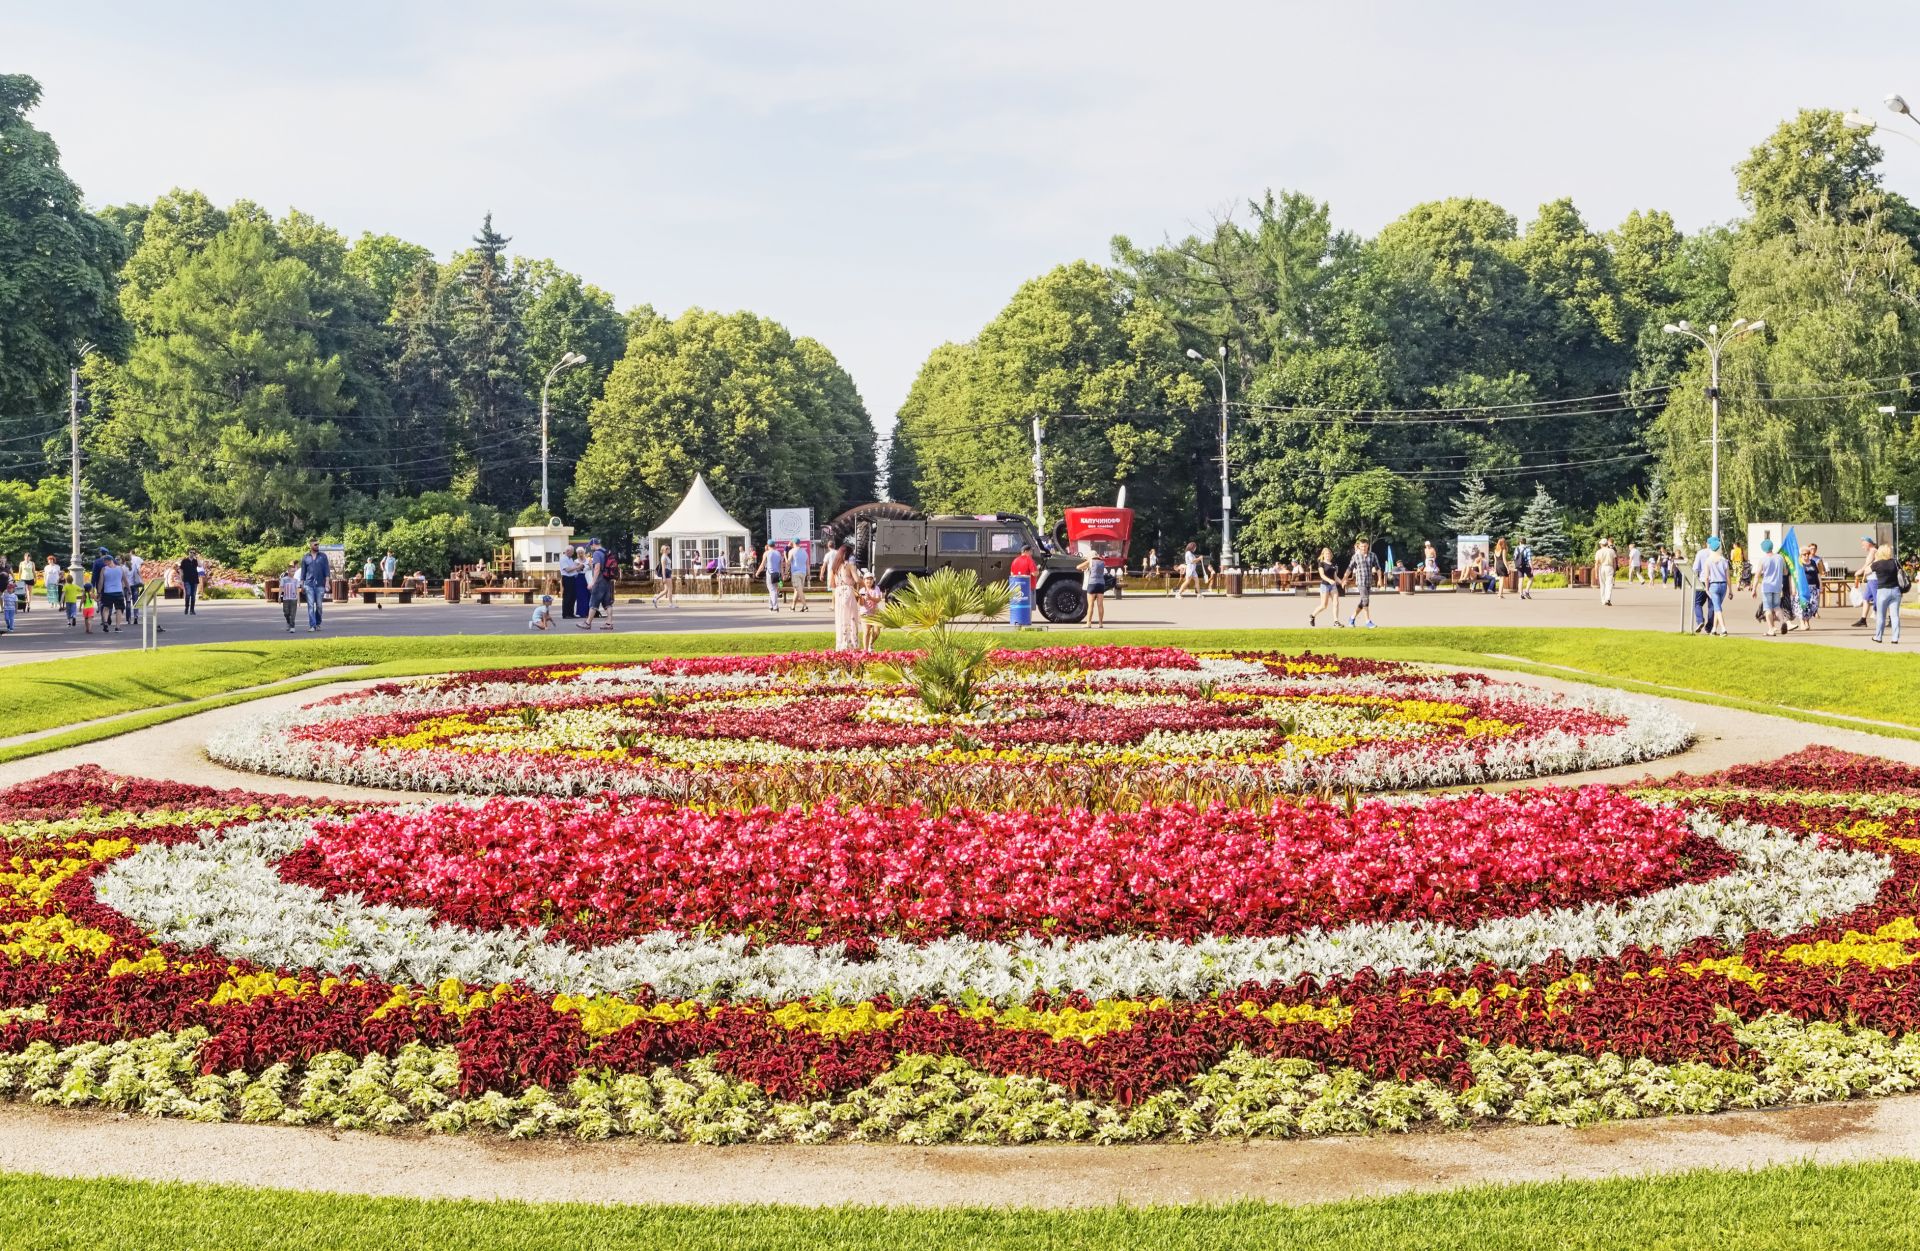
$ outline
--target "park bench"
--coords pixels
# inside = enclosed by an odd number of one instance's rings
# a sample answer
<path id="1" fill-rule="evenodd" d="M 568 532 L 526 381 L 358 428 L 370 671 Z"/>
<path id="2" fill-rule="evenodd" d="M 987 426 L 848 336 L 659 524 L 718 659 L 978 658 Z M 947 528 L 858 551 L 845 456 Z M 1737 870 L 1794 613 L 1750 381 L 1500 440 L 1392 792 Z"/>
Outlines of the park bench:
<path id="1" fill-rule="evenodd" d="M 490 604 L 494 597 L 519 597 L 523 604 L 532 604 L 537 588 L 525 585 L 490 585 L 473 587 L 470 593 L 473 599 L 483 605 Z"/>
<path id="2" fill-rule="evenodd" d="M 365 604 L 377 604 L 383 596 L 395 597 L 396 602 L 403 604 L 411 603 L 416 590 L 411 586 L 391 587 L 368 587 L 361 588 L 358 592 Z"/>

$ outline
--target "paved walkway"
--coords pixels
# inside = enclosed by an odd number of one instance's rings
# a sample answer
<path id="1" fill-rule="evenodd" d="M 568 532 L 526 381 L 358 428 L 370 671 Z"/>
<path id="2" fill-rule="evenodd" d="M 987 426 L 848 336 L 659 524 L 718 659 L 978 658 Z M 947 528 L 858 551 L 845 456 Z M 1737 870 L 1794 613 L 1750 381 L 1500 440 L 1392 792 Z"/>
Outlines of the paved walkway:
<path id="1" fill-rule="evenodd" d="M 1412 626 L 1578 626 L 1680 632 L 1683 604 L 1680 592 L 1646 586 L 1619 586 L 1612 607 L 1601 606 L 1592 591 L 1541 591 L 1533 601 L 1451 592 L 1376 596 L 1375 613 L 1382 629 Z M 460 635 L 531 635 L 525 606 L 424 601 L 375 607 L 357 603 L 327 606 L 323 635 L 333 637 Z M 1304 628 L 1313 596 L 1255 592 L 1237 600 L 1219 596 L 1172 599 L 1163 594 L 1135 595 L 1108 602 L 1110 628 Z M 678 608 L 622 603 L 615 611 L 615 632 L 715 631 L 832 630 L 830 606 L 817 596 L 812 613 L 768 612 L 762 599 L 702 600 L 687 596 Z M 278 607 L 257 601 L 206 601 L 190 619 L 171 606 L 162 610 L 163 644 L 248 642 L 310 636 L 304 627 L 289 635 Z M 131 627 L 108 635 L 83 633 L 43 607 L 20 617 L 17 632 L 0 638 L 0 664 L 139 647 L 139 633 Z M 1812 632 L 1784 636 L 1781 643 L 1871 647 L 1870 631 L 1851 628 L 1852 609 L 1827 609 Z M 1741 596 L 1730 608 L 1729 619 L 1733 634 L 1758 637 L 1764 631 L 1752 618 L 1752 602 Z M 1920 615 L 1909 612 L 1906 646 L 1920 647 Z M 554 636 L 586 635 L 569 622 L 559 622 Z M 1093 633 L 1081 627 L 1048 627 L 1073 637 Z"/>

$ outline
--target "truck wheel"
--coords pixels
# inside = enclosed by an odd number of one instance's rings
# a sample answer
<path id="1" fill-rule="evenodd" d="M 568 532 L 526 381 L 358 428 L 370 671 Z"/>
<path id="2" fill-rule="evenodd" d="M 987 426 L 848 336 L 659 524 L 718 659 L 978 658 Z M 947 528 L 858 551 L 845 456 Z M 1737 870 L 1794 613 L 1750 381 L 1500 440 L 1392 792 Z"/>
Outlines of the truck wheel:
<path id="1" fill-rule="evenodd" d="M 1078 623 L 1085 618 L 1087 611 L 1087 597 L 1081 584 L 1064 579 L 1059 579 L 1049 583 L 1041 593 L 1039 606 L 1042 614 L 1049 622 L 1067 624 Z"/>
<path id="2" fill-rule="evenodd" d="M 878 588 L 884 596 L 890 599 L 907 584 L 909 574 L 893 571 L 887 571 L 881 575 L 877 582 Z"/>

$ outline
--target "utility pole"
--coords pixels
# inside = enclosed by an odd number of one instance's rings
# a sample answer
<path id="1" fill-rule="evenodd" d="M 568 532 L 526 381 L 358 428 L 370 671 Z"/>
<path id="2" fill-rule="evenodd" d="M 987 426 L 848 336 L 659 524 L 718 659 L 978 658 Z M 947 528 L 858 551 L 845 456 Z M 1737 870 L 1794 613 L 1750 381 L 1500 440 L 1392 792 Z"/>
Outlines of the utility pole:
<path id="1" fill-rule="evenodd" d="M 1710 382 L 1706 393 L 1711 405 L 1710 537 L 1720 538 L 1720 490 L 1719 486 L 1720 364 L 1722 351 L 1727 344 L 1747 334 L 1763 330 L 1766 324 L 1764 320 L 1747 321 L 1743 318 L 1734 321 L 1724 336 L 1715 324 L 1709 324 L 1704 335 L 1693 329 L 1686 319 L 1663 326 L 1663 333 L 1687 335 L 1702 343 L 1708 349 L 1710 364 Z"/>
<path id="2" fill-rule="evenodd" d="M 541 431 L 541 512 L 551 518 L 549 495 L 549 424 L 548 391 L 553 380 L 560 372 L 587 362 L 587 358 L 570 350 L 565 352 L 558 362 L 547 372 L 542 384 L 540 409 Z"/>
<path id="3" fill-rule="evenodd" d="M 1032 419 L 1033 452 L 1032 457 L 1032 477 L 1036 494 L 1036 529 L 1044 536 L 1045 526 L 1044 466 L 1043 457 L 1043 431 L 1040 417 L 1036 414 Z"/>
<path id="4" fill-rule="evenodd" d="M 70 369 L 70 531 L 71 545 L 69 569 L 75 569 L 79 565 L 81 553 L 81 479 L 78 360 Z M 82 360 L 93 351 L 93 345 L 89 342 L 79 345 L 78 358 Z"/>

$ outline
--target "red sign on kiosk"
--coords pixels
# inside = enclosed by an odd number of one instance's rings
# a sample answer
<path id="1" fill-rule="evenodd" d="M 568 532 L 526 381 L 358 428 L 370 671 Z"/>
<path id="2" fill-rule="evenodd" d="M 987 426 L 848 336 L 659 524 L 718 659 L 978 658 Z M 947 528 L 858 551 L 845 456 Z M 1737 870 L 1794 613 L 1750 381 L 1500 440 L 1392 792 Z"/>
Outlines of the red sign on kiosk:
<path id="1" fill-rule="evenodd" d="M 1133 515 L 1132 509 L 1116 507 L 1066 508 L 1064 515 L 1069 550 L 1082 555 L 1098 552 L 1103 558 L 1123 564 L 1127 558 Z"/>

